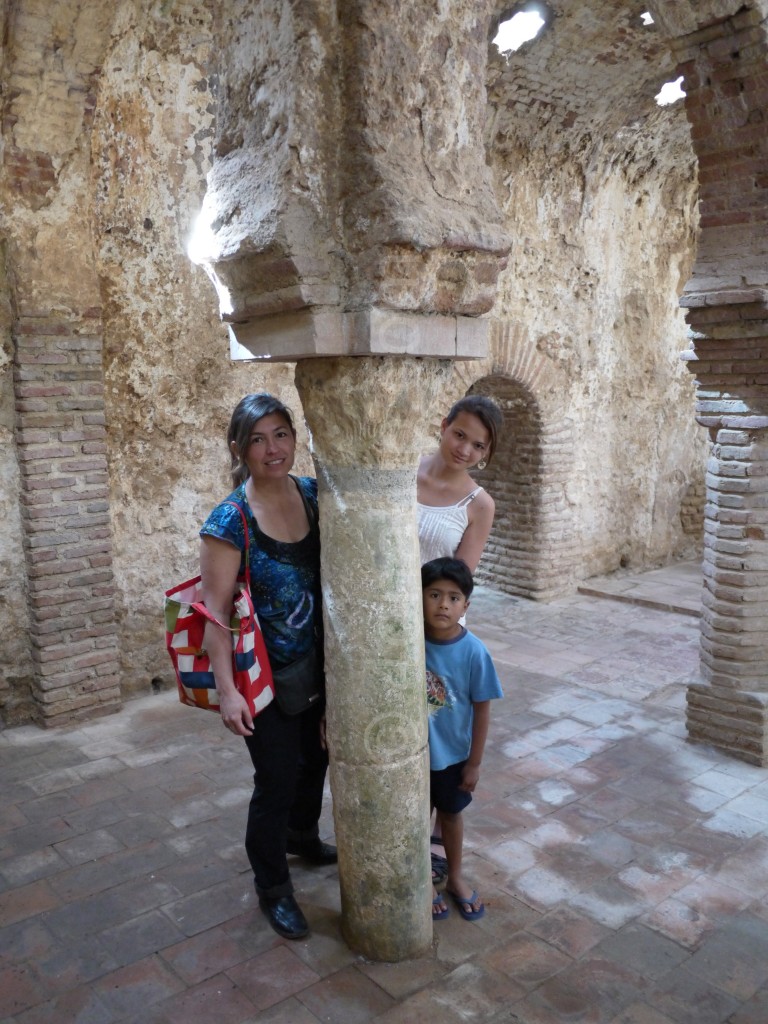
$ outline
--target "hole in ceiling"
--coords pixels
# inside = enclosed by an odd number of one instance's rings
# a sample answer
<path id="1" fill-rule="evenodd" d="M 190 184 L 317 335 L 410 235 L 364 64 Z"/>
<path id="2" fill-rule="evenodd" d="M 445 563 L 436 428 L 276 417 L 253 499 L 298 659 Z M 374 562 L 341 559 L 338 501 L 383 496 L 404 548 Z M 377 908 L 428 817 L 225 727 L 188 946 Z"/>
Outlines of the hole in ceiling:
<path id="1" fill-rule="evenodd" d="M 523 9 L 518 11 L 509 17 L 503 17 L 498 26 L 497 34 L 492 41 L 500 53 L 507 53 L 516 51 L 525 43 L 535 38 L 546 24 L 545 10 L 542 6 L 529 4 Z"/>
<path id="2" fill-rule="evenodd" d="M 650 12 L 645 11 L 640 16 L 643 27 L 644 26 L 654 25 L 654 20 Z"/>
<path id="3" fill-rule="evenodd" d="M 660 106 L 670 105 L 685 97 L 686 94 L 682 88 L 683 76 L 679 76 L 676 80 L 665 83 L 662 87 L 660 91 L 655 97 L 656 102 Z"/>

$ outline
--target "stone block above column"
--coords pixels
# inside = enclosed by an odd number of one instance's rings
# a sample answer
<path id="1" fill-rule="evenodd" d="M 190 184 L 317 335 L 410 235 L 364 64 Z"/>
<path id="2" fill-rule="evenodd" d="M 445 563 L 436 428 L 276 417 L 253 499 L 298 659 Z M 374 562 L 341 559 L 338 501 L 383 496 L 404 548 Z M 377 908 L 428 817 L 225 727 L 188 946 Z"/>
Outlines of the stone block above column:
<path id="1" fill-rule="evenodd" d="M 429 315 L 373 307 L 362 311 L 344 312 L 335 308 L 313 307 L 296 311 L 262 317 L 239 324 L 230 324 L 230 352 L 232 360 L 293 361 L 321 356 L 343 357 L 379 355 L 457 359 L 474 359 L 487 357 L 489 321 L 474 317 L 435 314 Z"/>

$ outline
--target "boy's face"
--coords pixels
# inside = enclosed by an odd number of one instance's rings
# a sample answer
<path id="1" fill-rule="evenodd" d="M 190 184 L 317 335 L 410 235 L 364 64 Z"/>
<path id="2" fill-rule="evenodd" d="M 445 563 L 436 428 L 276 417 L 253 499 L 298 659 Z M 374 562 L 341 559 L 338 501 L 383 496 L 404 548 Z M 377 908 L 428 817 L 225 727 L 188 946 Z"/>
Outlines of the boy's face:
<path id="1" fill-rule="evenodd" d="M 426 632 L 429 637 L 437 639 L 451 639 L 460 633 L 459 620 L 469 607 L 469 602 L 456 583 L 443 579 L 438 579 L 423 589 L 423 608 Z"/>

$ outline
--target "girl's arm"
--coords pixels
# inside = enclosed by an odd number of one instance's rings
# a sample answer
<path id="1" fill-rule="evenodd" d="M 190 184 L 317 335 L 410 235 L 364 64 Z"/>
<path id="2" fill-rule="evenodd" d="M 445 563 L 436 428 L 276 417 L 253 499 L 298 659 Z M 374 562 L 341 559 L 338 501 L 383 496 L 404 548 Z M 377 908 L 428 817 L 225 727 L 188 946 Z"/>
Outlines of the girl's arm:
<path id="1" fill-rule="evenodd" d="M 490 713 L 490 699 L 479 702 L 473 702 L 473 713 L 472 736 L 470 752 L 462 773 L 462 782 L 458 789 L 469 792 L 473 792 L 479 779 L 482 760 L 489 727 Z"/>
<path id="2" fill-rule="evenodd" d="M 240 566 L 241 552 L 228 542 L 209 536 L 203 536 L 201 540 L 200 561 L 203 598 L 206 607 L 219 622 L 229 625 L 233 596 L 237 588 L 237 578 Z M 220 713 L 225 726 L 240 736 L 251 735 L 253 727 L 253 720 L 245 700 L 235 687 L 232 671 L 232 635 L 229 630 L 207 621 L 203 641 L 210 658 L 220 705 Z"/>
<path id="3" fill-rule="evenodd" d="M 468 524 L 454 557 L 461 559 L 467 564 L 471 573 L 475 573 L 491 530 L 495 512 L 495 505 L 491 496 L 483 489 L 470 505 L 470 516 Z"/>

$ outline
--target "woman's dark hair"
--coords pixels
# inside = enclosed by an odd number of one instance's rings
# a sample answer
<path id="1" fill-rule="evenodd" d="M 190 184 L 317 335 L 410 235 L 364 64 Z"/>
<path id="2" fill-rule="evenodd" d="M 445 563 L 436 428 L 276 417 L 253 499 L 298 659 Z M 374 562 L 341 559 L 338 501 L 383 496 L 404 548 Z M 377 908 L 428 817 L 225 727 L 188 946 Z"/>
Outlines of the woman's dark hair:
<path id="1" fill-rule="evenodd" d="M 422 589 L 426 589 L 439 580 L 447 580 L 457 585 L 466 599 L 469 599 L 474 587 L 473 578 L 469 568 L 463 560 L 450 557 L 442 557 L 430 561 L 421 566 Z"/>
<path id="2" fill-rule="evenodd" d="M 445 419 L 448 424 L 452 423 L 460 413 L 464 412 L 476 416 L 488 431 L 490 435 L 489 451 L 486 457 L 486 463 L 490 463 L 498 442 L 498 435 L 503 422 L 503 415 L 497 404 L 491 399 L 483 395 L 466 395 L 452 406 Z"/>
<path id="3" fill-rule="evenodd" d="M 253 428 L 257 421 L 268 415 L 277 414 L 283 416 L 295 439 L 296 433 L 291 412 L 280 400 L 268 393 L 256 393 L 247 395 L 240 401 L 233 411 L 227 434 L 227 443 L 231 457 L 231 473 L 234 486 L 239 486 L 250 475 L 242 456 L 248 449 Z M 232 451 L 232 441 L 234 443 L 236 451 Z"/>

